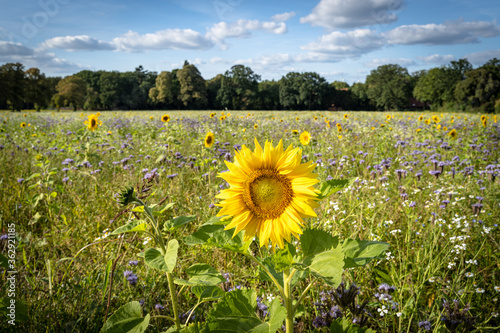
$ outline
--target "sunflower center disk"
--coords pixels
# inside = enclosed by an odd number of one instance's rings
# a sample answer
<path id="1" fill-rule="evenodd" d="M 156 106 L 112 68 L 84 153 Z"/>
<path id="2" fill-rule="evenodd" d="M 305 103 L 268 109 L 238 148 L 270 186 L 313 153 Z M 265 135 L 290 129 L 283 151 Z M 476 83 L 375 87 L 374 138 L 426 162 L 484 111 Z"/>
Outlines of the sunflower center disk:
<path id="1" fill-rule="evenodd" d="M 244 184 L 244 200 L 250 210 L 259 217 L 265 219 L 273 219 L 278 217 L 283 213 L 290 203 L 293 197 L 293 192 L 290 180 L 286 176 L 278 174 L 275 170 L 263 169 L 261 170 L 256 170 L 247 176 L 247 179 Z"/>

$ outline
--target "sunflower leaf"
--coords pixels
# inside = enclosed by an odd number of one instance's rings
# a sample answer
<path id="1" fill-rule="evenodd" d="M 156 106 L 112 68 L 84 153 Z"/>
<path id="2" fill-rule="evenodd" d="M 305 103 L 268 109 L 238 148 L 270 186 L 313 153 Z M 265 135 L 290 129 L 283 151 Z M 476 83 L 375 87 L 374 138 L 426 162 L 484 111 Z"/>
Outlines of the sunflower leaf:
<path id="1" fill-rule="evenodd" d="M 219 299 L 224 296 L 225 292 L 219 287 L 215 286 L 196 286 L 192 288 L 192 292 L 197 296 L 199 302 L 214 301 Z"/>
<path id="2" fill-rule="evenodd" d="M 351 239 L 347 239 L 343 242 L 342 246 L 345 257 L 345 268 L 357 267 L 365 265 L 374 259 L 382 259 L 385 252 L 389 247 L 389 244 L 384 242 L 376 241 L 368 241 L 356 239 L 356 240 Z"/>
<path id="3" fill-rule="evenodd" d="M 111 234 L 112 235 L 116 235 L 124 233 L 133 232 L 139 232 L 146 231 L 147 229 L 148 224 L 146 221 L 142 220 L 134 220 L 114 230 Z"/>
<path id="4" fill-rule="evenodd" d="M 170 232 L 172 232 L 178 229 L 184 225 L 192 221 L 196 220 L 196 216 L 192 215 L 190 216 L 180 216 L 170 220 L 166 221 L 164 225 L 164 230 Z"/>
<path id="5" fill-rule="evenodd" d="M 281 272 L 290 267 L 294 262 L 294 256 L 296 255 L 296 251 L 295 247 L 291 244 L 290 243 L 286 243 L 285 247 L 282 249 L 277 250 L 273 256 L 272 257 L 272 261 L 277 272 Z"/>
<path id="6" fill-rule="evenodd" d="M 103 333 L 117 333 L 121 332 L 134 333 L 140 333 L 144 332 L 147 328 L 149 324 L 150 315 L 149 314 L 142 318 L 142 311 L 140 303 L 136 301 L 134 301 L 126 304 L 121 307 L 112 314 L 103 326 L 100 332 Z"/>
<path id="7" fill-rule="evenodd" d="M 286 316 L 286 310 L 280 303 L 279 297 L 274 299 L 269 308 L 270 316 L 268 321 L 263 321 L 256 315 L 257 299 L 255 290 L 238 290 L 225 294 L 222 300 L 218 303 L 216 307 L 210 314 L 206 328 L 210 332 L 223 333 L 221 332 L 256 333 L 264 333 L 275 332 L 281 327 Z"/>
<path id="8" fill-rule="evenodd" d="M 319 189 L 320 193 L 318 195 L 318 199 L 321 200 L 328 197 L 334 193 L 338 192 L 339 191 L 352 185 L 357 178 L 353 178 L 349 179 L 333 179 L 322 182 Z"/>
<path id="9" fill-rule="evenodd" d="M 184 271 L 190 278 L 189 280 L 179 279 L 174 279 L 174 283 L 181 285 L 194 286 L 211 286 L 216 285 L 220 283 L 224 280 L 223 276 L 216 270 L 212 267 L 206 264 L 194 264 Z"/>
<path id="10" fill-rule="evenodd" d="M 376 332 L 369 328 L 363 328 L 355 324 L 354 324 L 349 320 L 344 317 L 332 321 L 332 323 L 330 327 L 330 333 L 374 333 Z"/>
<path id="11" fill-rule="evenodd" d="M 145 262 L 150 267 L 163 271 L 171 273 L 175 268 L 177 260 L 177 253 L 179 245 L 177 239 L 173 239 L 168 242 L 166 254 L 162 256 L 161 252 L 156 249 L 152 248 L 147 249 L 144 254 Z"/>
<path id="12" fill-rule="evenodd" d="M 209 245 L 240 253 L 246 253 L 249 244 L 244 244 L 242 233 L 239 233 L 232 238 L 232 232 L 224 230 L 224 225 L 216 224 L 205 224 L 192 234 L 184 238 L 184 242 L 188 245 Z"/>

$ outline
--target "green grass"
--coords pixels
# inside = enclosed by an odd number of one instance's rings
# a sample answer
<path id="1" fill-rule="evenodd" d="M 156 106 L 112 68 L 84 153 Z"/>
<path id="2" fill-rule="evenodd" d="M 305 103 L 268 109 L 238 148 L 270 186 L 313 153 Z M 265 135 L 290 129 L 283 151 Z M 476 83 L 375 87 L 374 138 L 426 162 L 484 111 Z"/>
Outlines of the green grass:
<path id="1" fill-rule="evenodd" d="M 468 305 L 477 331 L 496 331 L 499 325 L 499 244 L 500 192 L 499 188 L 500 128 L 491 116 L 486 127 L 481 126 L 480 115 L 451 114 L 439 115 L 441 128 L 418 120 L 420 113 L 392 112 L 393 118 L 386 122 L 388 113 L 347 112 L 347 119 L 340 113 L 318 112 L 234 112 L 225 120 L 219 121 L 220 112 L 213 118 L 207 112 L 170 112 L 171 122 L 164 124 L 159 121 L 164 112 L 105 112 L 100 117 L 104 124 L 85 138 L 84 114 L 78 113 L 0 113 L 0 176 L 0 233 L 7 233 L 9 224 L 16 224 L 16 299 L 26 304 L 29 320 L 16 322 L 17 332 L 99 332 L 105 317 L 130 300 L 144 301 L 143 310 L 156 315 L 172 316 L 166 276 L 147 267 L 139 254 L 147 248 L 143 234 L 130 233 L 121 238 L 108 234 L 132 217 L 130 211 L 114 219 L 122 209 L 116 202 L 115 194 L 124 188 L 140 183 L 146 169 L 158 168 L 159 180 L 148 200 L 175 203 L 174 210 L 159 218 L 164 221 L 174 216 L 195 215 L 197 220 L 170 235 L 181 240 L 218 212 L 216 195 L 225 182 L 216 174 L 227 169 L 223 161 L 227 152 L 234 157 L 234 146 L 246 144 L 252 150 L 254 137 L 262 144 L 266 139 L 300 146 L 299 134 L 308 130 L 314 140 L 302 149 L 306 160 L 319 161 L 316 170 L 320 178 L 359 178 L 354 185 L 325 199 L 317 210 L 318 218 L 307 222 L 341 237 L 383 241 L 392 245 L 386 258 L 357 269 L 344 271 L 344 282 L 360 286 L 359 302 L 368 301 L 368 326 L 380 332 L 415 332 L 424 330 L 417 323 L 429 320 L 434 332 L 447 332 L 442 320 L 444 300 L 458 300 L 461 309 Z M 244 257 L 210 247 L 189 247 L 181 242 L 175 275 L 186 278 L 184 270 L 194 263 L 208 263 L 221 272 L 229 272 L 231 281 L 225 288 L 239 286 L 256 289 L 259 295 L 277 295 L 271 284 L 259 280 L 258 267 Z M 296 331 L 314 332 L 313 321 L 318 314 L 314 304 L 328 288 L 320 283 L 312 288 L 297 319 Z M 197 302 L 189 288 L 178 288 L 180 313 L 186 313 Z M 391 300 L 381 301 L 374 296 L 379 285 L 384 282 L 395 287 Z M 108 308 L 108 287 L 105 283 L 106 267 L 109 260 L 116 262 Z M 166 319 L 152 319 L 148 332 L 161 332 L 172 325 Z M 210 302 L 197 309 L 196 320 L 203 321 L 214 303 Z M 211 130 L 219 144 L 207 149 L 203 144 L 204 137 Z M 435 169 L 433 160 L 447 162 L 438 178 L 428 172 Z M 124 270 L 132 270 L 138 277 L 137 285 L 131 286 L 124 276 Z M 8 289 L 5 269 L 0 283 L 2 294 Z M 7 257 L 7 242 L 0 239 L 0 252 Z M 471 205 L 478 203 L 481 196 L 481 213 L 475 214 Z M 454 127 L 459 138 L 453 141 L 447 133 Z M 341 139 L 333 120 L 342 123 Z M 399 178 L 396 170 L 406 170 L 406 176 Z M 87 160 L 92 167 L 75 167 Z M 375 166 L 387 162 L 374 176 Z M 1 326 L 12 329 L 3 316 Z M 389 311 L 383 316 L 379 315 L 383 305 Z M 138 266 L 129 265 L 130 260 L 138 260 Z M 62 163 L 69 158 L 75 161 L 67 165 Z M 498 174 L 493 182 L 489 171 Z M 164 305 L 164 310 L 155 309 L 156 304 Z M 21 129 L 22 121 L 31 125 Z M 330 120 L 330 128 L 326 127 L 325 118 Z M 421 180 L 414 175 L 421 170 Z M 424 114 L 425 120 L 435 114 Z M 252 250 L 260 251 L 254 243 Z"/>

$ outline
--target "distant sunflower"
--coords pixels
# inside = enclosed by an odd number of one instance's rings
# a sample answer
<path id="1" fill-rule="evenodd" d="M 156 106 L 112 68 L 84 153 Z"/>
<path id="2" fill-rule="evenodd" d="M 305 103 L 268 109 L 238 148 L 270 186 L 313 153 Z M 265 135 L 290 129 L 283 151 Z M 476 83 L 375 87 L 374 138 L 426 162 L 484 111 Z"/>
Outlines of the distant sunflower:
<path id="1" fill-rule="evenodd" d="M 222 116 L 221 115 L 219 119 L 221 120 L 219 121 L 222 121 L 226 119 L 226 116 L 223 115 Z"/>
<path id="2" fill-rule="evenodd" d="M 343 117 L 344 119 L 348 119 L 348 114 L 344 114 Z"/>
<path id="3" fill-rule="evenodd" d="M 337 129 L 340 134 L 343 130 L 342 129 L 342 128 L 343 127 L 338 126 Z"/>
<path id="4" fill-rule="evenodd" d="M 309 132 L 305 131 L 301 133 L 300 137 L 300 141 L 303 146 L 304 144 L 304 146 L 309 144 L 311 137 Z"/>
<path id="5" fill-rule="evenodd" d="M 454 129 L 452 129 L 449 133 L 448 131 L 448 135 L 453 139 L 456 139 L 458 135 L 456 130 Z"/>
<path id="6" fill-rule="evenodd" d="M 94 114 L 90 114 L 92 115 L 89 115 L 87 120 L 83 122 L 86 124 L 88 129 L 92 131 L 96 130 L 100 124 L 101 126 L 103 122 L 98 119 L 98 115 Z"/>
<path id="7" fill-rule="evenodd" d="M 256 129 L 258 128 L 258 124 L 254 124 L 253 128 Z"/>
<path id="8" fill-rule="evenodd" d="M 205 137 L 204 142 L 205 147 L 210 149 L 214 142 L 214 134 L 212 132 L 208 132 Z"/>
<path id="9" fill-rule="evenodd" d="M 210 114 L 210 118 L 214 118 L 216 114 L 217 113 L 213 112 Z"/>
<path id="10" fill-rule="evenodd" d="M 481 121 L 482 122 L 483 122 L 487 120 L 487 116 L 485 115 L 483 115 L 480 117 Z"/>
<path id="11" fill-rule="evenodd" d="M 387 116 L 386 114 L 386 119 L 389 120 L 393 117 L 392 116 L 388 114 Z"/>
<path id="12" fill-rule="evenodd" d="M 21 128 L 24 128 L 28 125 L 24 122 L 23 122 L 20 124 Z"/>
<path id="13" fill-rule="evenodd" d="M 230 171 L 217 175 L 229 183 L 230 188 L 222 190 L 216 197 L 223 200 L 217 205 L 223 207 L 217 215 L 222 216 L 226 215 L 232 217 L 231 222 L 225 227 L 226 231 L 235 227 L 234 236 L 241 231 L 245 231 L 243 238 L 245 242 L 251 240 L 257 235 L 261 247 L 267 245 L 271 242 L 273 247 L 284 248 L 285 241 L 290 243 L 292 235 L 298 238 L 304 225 L 303 218 L 316 217 L 313 208 L 318 207 L 317 200 L 317 190 L 312 186 L 318 183 L 317 175 L 312 172 L 316 165 L 311 162 L 301 164 L 301 150 L 290 145 L 285 151 L 281 140 L 275 148 L 267 140 L 263 149 L 255 138 L 255 152 L 243 145 L 241 150 L 235 152 L 235 163 L 225 162 Z"/>
<path id="14" fill-rule="evenodd" d="M 430 124 L 431 120 L 429 119 L 425 119 L 425 122 L 428 126 Z"/>
<path id="15" fill-rule="evenodd" d="M 292 132 L 294 135 L 298 135 L 298 130 L 292 130 Z"/>
<path id="16" fill-rule="evenodd" d="M 435 123 L 439 123 L 440 122 L 440 118 L 436 115 L 435 115 L 431 117 L 432 119 Z"/>
<path id="17" fill-rule="evenodd" d="M 327 128 L 331 128 L 330 122 L 327 120 L 325 121 L 326 123 Z"/>
<path id="18" fill-rule="evenodd" d="M 418 119 L 420 121 L 422 121 L 424 117 L 422 116 L 424 115 L 420 115 Z"/>
<path id="19" fill-rule="evenodd" d="M 296 121 L 299 121 L 299 117 L 296 117 Z"/>
<path id="20" fill-rule="evenodd" d="M 170 117 L 168 114 L 166 114 L 161 117 L 161 121 L 167 123 L 169 122 L 171 118 Z"/>

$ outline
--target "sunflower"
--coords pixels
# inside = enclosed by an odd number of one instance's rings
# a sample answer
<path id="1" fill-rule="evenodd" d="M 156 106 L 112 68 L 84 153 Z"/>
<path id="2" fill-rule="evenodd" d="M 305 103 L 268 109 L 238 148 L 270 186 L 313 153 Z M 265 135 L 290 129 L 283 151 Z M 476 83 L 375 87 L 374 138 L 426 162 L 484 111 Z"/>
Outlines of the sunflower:
<path id="1" fill-rule="evenodd" d="M 487 120 L 487 116 L 486 115 L 482 115 L 480 118 L 482 123 L 483 122 L 486 120 Z"/>
<path id="2" fill-rule="evenodd" d="M 344 114 L 343 117 L 344 119 L 348 119 L 348 114 Z"/>
<path id="3" fill-rule="evenodd" d="M 258 124 L 254 124 L 253 128 L 256 129 L 258 128 Z"/>
<path id="4" fill-rule="evenodd" d="M 275 148 L 267 140 L 263 150 L 255 138 L 255 148 L 253 152 L 244 145 L 241 150 L 235 152 L 235 163 L 225 162 L 230 171 L 217 175 L 229 183 L 230 188 L 223 190 L 216 197 L 223 200 L 217 205 L 223 207 L 217 215 L 222 216 L 226 215 L 232 217 L 231 221 L 225 228 L 226 230 L 235 228 L 234 235 L 243 230 L 245 231 L 243 238 L 245 242 L 252 240 L 256 235 L 259 239 L 260 246 L 268 245 L 270 240 L 273 246 L 284 247 L 284 240 L 290 243 L 292 235 L 298 238 L 304 225 L 303 218 L 317 216 L 312 209 L 320 206 L 316 203 L 318 191 L 312 186 L 319 182 L 312 172 L 316 165 L 311 162 L 301 164 L 301 149 L 290 146 L 284 151 L 282 139 Z"/>
<path id="5" fill-rule="evenodd" d="M 214 118 L 214 117 L 216 114 L 217 113 L 213 112 L 210 114 L 210 118 Z"/>
<path id="6" fill-rule="evenodd" d="M 425 119 L 425 122 L 428 126 L 430 123 L 430 119 Z"/>
<path id="7" fill-rule="evenodd" d="M 331 128 L 330 122 L 327 120 L 325 121 L 326 123 L 327 128 Z"/>
<path id="8" fill-rule="evenodd" d="M 340 128 L 341 127 L 341 123 L 336 123 L 337 128 Z"/>
<path id="9" fill-rule="evenodd" d="M 24 128 L 28 125 L 24 122 L 23 122 L 20 124 L 21 128 Z"/>
<path id="10" fill-rule="evenodd" d="M 170 121 L 170 116 L 167 114 L 166 114 L 161 117 L 161 121 L 167 123 Z"/>
<path id="11" fill-rule="evenodd" d="M 386 115 L 386 119 L 389 120 L 392 118 L 391 115 L 387 114 L 389 115 Z"/>
<path id="12" fill-rule="evenodd" d="M 292 130 L 292 132 L 294 135 L 298 135 L 298 130 Z"/>
<path id="13" fill-rule="evenodd" d="M 338 126 L 337 129 L 340 134 L 342 131 L 342 127 Z"/>
<path id="14" fill-rule="evenodd" d="M 458 135 L 456 130 L 454 129 L 452 129 L 448 134 L 452 139 L 456 139 Z"/>
<path id="15" fill-rule="evenodd" d="M 440 118 L 436 115 L 435 115 L 431 117 L 432 119 L 435 123 L 439 123 L 440 122 Z"/>
<path id="16" fill-rule="evenodd" d="M 309 144 L 311 137 L 309 132 L 305 131 L 301 133 L 300 137 L 300 141 L 303 146 L 304 144 L 304 146 Z"/>
<path id="17" fill-rule="evenodd" d="M 422 121 L 424 117 L 422 116 L 424 115 L 420 115 L 418 119 L 420 121 Z"/>
<path id="18" fill-rule="evenodd" d="M 221 120 L 219 121 L 222 121 L 226 119 L 226 116 L 223 115 L 222 116 L 221 115 L 219 119 Z"/>
<path id="19" fill-rule="evenodd" d="M 212 132 L 208 132 L 205 137 L 204 142 L 206 148 L 210 148 L 213 145 L 214 141 L 214 134 Z"/>
<path id="20" fill-rule="evenodd" d="M 98 128 L 99 125 L 102 125 L 102 121 L 99 121 L 98 116 L 99 115 L 94 114 L 90 114 L 92 115 L 89 115 L 87 120 L 83 122 L 86 124 L 88 129 L 92 131 L 93 131 Z"/>

